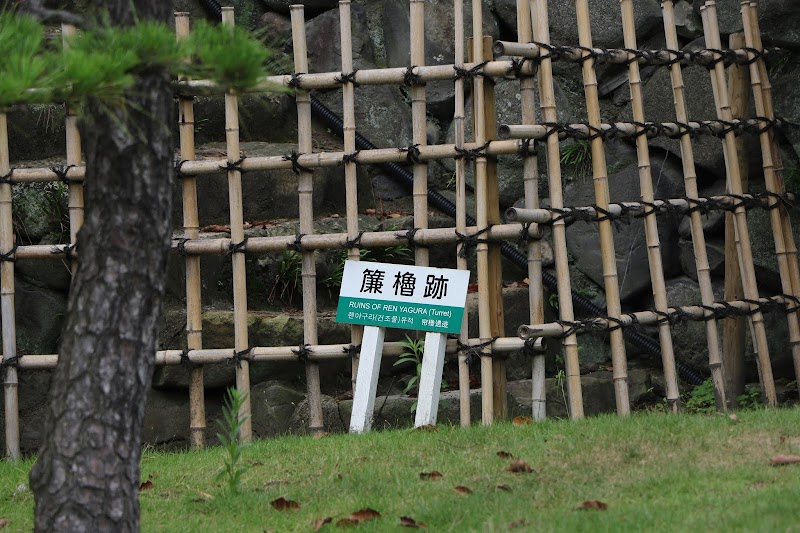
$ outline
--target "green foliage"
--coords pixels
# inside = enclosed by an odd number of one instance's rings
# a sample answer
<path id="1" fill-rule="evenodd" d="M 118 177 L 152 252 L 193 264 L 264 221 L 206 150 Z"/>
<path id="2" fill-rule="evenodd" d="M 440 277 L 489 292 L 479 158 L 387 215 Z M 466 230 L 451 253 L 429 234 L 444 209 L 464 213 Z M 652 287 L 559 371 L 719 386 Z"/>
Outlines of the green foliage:
<path id="1" fill-rule="evenodd" d="M 8 13 L 0 13 L 0 71 L 0 108 L 15 103 L 36 103 L 48 101 L 51 95 L 48 90 L 33 90 L 51 85 L 51 78 L 53 55 L 45 53 L 43 27 L 34 19 L 27 16 L 13 16 Z"/>
<path id="2" fill-rule="evenodd" d="M 288 250 L 283 252 L 279 268 L 274 280 L 273 287 L 268 298 L 270 302 L 280 301 L 287 305 L 291 303 L 296 290 L 301 286 L 302 268 L 302 256 L 297 252 L 293 250 Z"/>
<path id="3" fill-rule="evenodd" d="M 127 104 L 127 96 L 138 73 L 163 71 L 173 78 L 205 77 L 231 90 L 240 92 L 255 86 L 262 77 L 268 74 L 270 50 L 244 29 L 199 22 L 189 39 L 177 41 L 173 32 L 166 24 L 147 21 L 128 27 L 115 27 L 102 20 L 94 26 L 67 39 L 66 46 L 46 46 L 42 26 L 33 18 L 5 13 L 0 15 L 0 52 L 4 60 L 0 64 L 0 108 L 23 102 L 57 103 L 66 101 L 74 105 L 87 104 L 87 99 L 105 106 L 119 108 Z"/>
<path id="4" fill-rule="evenodd" d="M 737 402 L 739 409 L 748 409 L 750 410 L 763 408 L 763 405 L 760 387 L 750 387 L 745 389 L 744 393 L 738 396 L 737 397 Z"/>
<path id="5" fill-rule="evenodd" d="M 791 164 L 786 167 L 783 172 L 783 178 L 786 190 L 792 192 L 800 192 L 800 167 L 796 164 Z"/>
<path id="6" fill-rule="evenodd" d="M 224 465 L 217 475 L 217 481 L 226 480 L 231 492 L 238 492 L 242 475 L 247 471 L 247 467 L 240 464 L 242 451 L 249 445 L 240 443 L 240 430 L 247 417 L 240 417 L 239 413 L 247 395 L 232 387 L 227 389 L 223 410 L 223 420 L 218 421 L 220 432 L 216 434 L 219 442 L 226 454 L 223 460 Z"/>
<path id="7" fill-rule="evenodd" d="M 52 237 L 56 237 L 58 242 L 68 242 L 69 234 L 68 189 L 67 185 L 61 182 L 14 184 L 12 188 L 12 203 L 13 229 L 19 243 L 34 244 L 39 244 L 41 238 L 48 234 Z"/>
<path id="8" fill-rule="evenodd" d="M 360 260 L 365 261 L 369 261 L 391 263 L 398 263 L 402 264 L 411 258 L 411 249 L 408 245 L 400 244 L 400 245 L 370 249 L 359 249 Z M 325 277 L 320 283 L 331 292 L 337 291 L 341 286 L 345 262 L 348 257 L 348 250 L 344 249 L 338 252 L 335 258 L 336 266 L 329 276 Z"/>
<path id="9" fill-rule="evenodd" d="M 716 407 L 713 381 L 709 378 L 700 385 L 696 386 L 688 395 L 685 402 L 685 411 L 691 413 L 712 413 L 716 411 Z"/>
<path id="10" fill-rule="evenodd" d="M 573 166 L 579 175 L 587 173 L 590 169 L 592 161 L 591 152 L 591 143 L 587 140 L 577 140 L 572 143 L 564 145 L 561 150 L 561 163 L 566 166 Z"/>
<path id="11" fill-rule="evenodd" d="M 400 343 L 403 348 L 403 352 L 393 366 L 397 366 L 407 363 L 414 363 L 415 373 L 408 378 L 403 393 L 408 394 L 417 389 L 421 373 L 424 350 L 424 340 L 420 339 L 413 339 L 406 334 L 406 339 Z"/>
<path id="12" fill-rule="evenodd" d="M 190 47 L 197 60 L 195 67 L 196 74 L 212 79 L 237 91 L 242 91 L 255 85 L 265 73 L 265 67 L 271 55 L 268 49 L 246 31 L 238 27 L 221 27 L 202 21 L 194 27 L 189 39 Z"/>

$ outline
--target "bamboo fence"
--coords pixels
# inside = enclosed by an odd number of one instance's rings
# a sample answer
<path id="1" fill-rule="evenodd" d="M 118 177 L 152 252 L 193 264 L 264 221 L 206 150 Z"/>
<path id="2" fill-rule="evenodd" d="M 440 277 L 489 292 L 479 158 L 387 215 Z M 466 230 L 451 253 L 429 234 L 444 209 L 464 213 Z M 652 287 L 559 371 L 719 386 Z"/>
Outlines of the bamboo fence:
<path id="1" fill-rule="evenodd" d="M 765 60 L 771 53 L 761 42 L 755 2 L 741 1 L 745 43 L 720 50 L 715 1 L 705 1 L 702 13 L 708 48 L 691 52 L 680 51 L 672 0 L 662 1 L 666 49 L 637 50 L 632 0 L 620 1 L 624 49 L 593 48 L 588 0 L 576 0 L 579 45 L 550 44 L 548 0 L 517 0 L 517 42 L 495 41 L 484 34 L 480 2 L 472 2 L 472 37 L 466 35 L 464 0 L 454 0 L 454 63 L 449 65 L 425 66 L 425 8 L 423 0 L 409 0 L 410 52 L 408 68 L 360 69 L 354 68 L 349 0 L 340 1 L 341 72 L 309 73 L 303 5 L 290 7 L 295 73 L 265 77 L 252 91 L 265 91 L 275 84 L 291 88 L 297 105 L 298 149 L 284 156 L 242 157 L 239 143 L 238 93 L 206 80 L 175 80 L 181 151 L 177 169 L 183 192 L 183 227 L 171 250 L 186 265 L 186 350 L 159 350 L 155 355 L 156 366 L 190 365 L 190 444 L 197 448 L 207 444 L 203 365 L 236 363 L 236 386 L 244 393 L 242 441 L 252 439 L 249 366 L 273 360 L 304 364 L 311 432 L 324 431 L 319 363 L 351 358 L 354 381 L 362 329 L 352 326 L 349 343 L 319 344 L 316 255 L 321 250 L 346 250 L 348 259 L 361 259 L 361 249 L 392 246 L 404 241 L 414 247 L 415 264 L 428 265 L 430 245 L 457 244 L 456 268 L 468 269 L 466 249 L 476 246 L 479 338 L 468 338 L 466 315 L 458 338 L 448 340 L 446 353 L 458 361 L 461 426 L 470 425 L 470 358 L 480 358 L 481 418 L 484 425 L 507 416 L 504 356 L 521 350 L 532 355 L 532 418 L 545 418 L 544 340 L 557 338 L 564 352 L 569 415 L 580 419 L 584 413 L 578 352 L 580 332 L 601 333 L 610 339 L 617 413 L 630 413 L 623 329 L 648 324 L 657 326 L 668 400 L 677 411 L 679 402 L 671 326 L 684 321 L 705 321 L 710 369 L 720 409 L 726 408 L 726 391 L 717 323 L 725 318 L 747 316 L 757 352 L 761 382 L 768 406 L 777 404 L 762 314 L 781 311 L 787 315 L 795 369 L 800 379 L 799 271 L 787 208 L 796 198 L 784 190 L 774 130 L 785 123 L 775 117 Z M 54 368 L 58 354 L 18 354 L 16 345 L 14 301 L 14 261 L 81 259 L 74 240 L 83 220 L 83 167 L 76 113 L 66 109 L 67 154 L 63 168 L 12 168 L 6 113 L 0 112 L 0 309 L 2 320 L 6 455 L 15 461 L 20 455 L 18 372 Z M 298 346 L 251 346 L 249 340 L 245 254 L 279 254 L 295 248 L 302 257 L 303 343 Z M 411 163 L 414 213 L 412 231 L 362 231 L 359 224 L 358 165 Z M 292 170 L 298 175 L 299 235 L 266 237 L 247 234 L 244 227 L 242 172 Z M 13 232 L 12 185 L 59 181 L 67 182 L 69 194 L 70 242 L 62 245 L 16 245 Z M 409 85 L 413 146 L 356 150 L 356 86 Z M 656 309 L 622 313 L 611 224 L 634 217 L 643 218 Z M 700 292 L 700 304 L 671 308 L 667 300 L 657 229 L 658 216 L 677 213 L 689 217 Z M 598 225 L 607 315 L 575 318 L 567 251 L 567 225 L 578 222 Z M 233 283 L 234 347 L 203 348 L 200 260 L 203 255 L 230 257 Z M 701 216 L 712 211 L 728 212 L 734 223 L 736 244 L 727 260 L 738 260 L 744 297 L 715 302 Z M 516 337 L 504 337 L 499 244 L 522 237 L 529 284 L 530 324 L 521 324 Z M 761 298 L 756 282 L 746 216 L 751 209 L 769 210 L 783 294 Z M 572 138 L 591 141 L 595 206 L 564 206 L 560 141 Z M 346 200 L 346 232 L 315 234 L 313 171 L 341 166 Z M 680 139 L 686 198 L 654 199 L 647 139 L 665 136 Z M 635 202 L 611 202 L 604 144 L 610 138 L 632 138 L 637 148 L 641 198 Z M 193 96 L 225 95 L 226 157 L 196 159 Z M 344 137 L 342 150 L 314 152 L 312 142 L 311 91 L 319 89 L 342 90 Z M 627 65 L 633 110 L 633 122 L 603 123 L 600 111 L 595 68 L 602 63 Z M 699 197 L 691 138 L 701 135 L 721 138 L 727 162 L 728 189 L 725 195 Z M 456 215 L 453 227 L 428 228 L 428 162 L 444 159 L 455 160 Z M 451 81 L 455 90 L 454 144 L 426 144 L 426 81 Z M 228 176 L 229 235 L 201 233 L 197 180 L 223 172 Z M 557 60 L 581 69 L 587 113 L 587 122 L 559 124 L 552 66 Z M 669 68 L 675 104 L 675 122 L 646 123 L 639 66 Z M 710 71 L 718 120 L 692 120 L 687 113 L 682 67 L 705 67 Z M 496 158 L 518 156 L 523 159 L 524 207 L 507 210 L 504 223 L 499 216 Z M 744 194 L 735 139 L 746 134 L 759 136 L 767 193 Z M 494 99 L 495 79 L 518 77 L 522 123 L 497 126 Z M 733 116 L 725 68 L 748 69 L 756 117 Z M 542 242 L 546 226 L 552 238 L 559 320 L 545 323 Z M 538 142 L 546 155 L 550 206 L 543 207 L 539 197 Z M 469 222 L 466 187 L 468 165 L 475 171 L 476 219 Z M 467 91 L 472 91 L 473 140 L 465 136 Z M 189 35 L 189 15 L 176 13 L 177 39 Z M 383 354 L 398 357 L 404 349 L 400 342 L 387 342 Z M 233 8 L 223 8 L 223 25 L 233 25 Z M 542 124 L 536 124 L 536 108 L 541 110 Z"/>

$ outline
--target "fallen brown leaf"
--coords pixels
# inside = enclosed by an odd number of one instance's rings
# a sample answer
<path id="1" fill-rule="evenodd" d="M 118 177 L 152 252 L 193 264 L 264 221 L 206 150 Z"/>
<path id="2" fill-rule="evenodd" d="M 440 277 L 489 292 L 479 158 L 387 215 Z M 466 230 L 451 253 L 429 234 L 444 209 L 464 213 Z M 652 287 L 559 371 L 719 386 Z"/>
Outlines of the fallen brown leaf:
<path id="1" fill-rule="evenodd" d="M 403 515 L 400 519 L 400 525 L 403 527 L 415 528 L 420 529 L 425 529 L 426 526 L 423 522 L 419 522 L 412 518 Z"/>
<path id="2" fill-rule="evenodd" d="M 502 459 L 510 459 L 514 457 L 510 452 L 502 451 L 502 450 L 497 452 L 496 456 Z"/>
<path id="3" fill-rule="evenodd" d="M 335 524 L 337 528 L 352 527 L 358 525 L 358 522 L 350 519 L 348 518 L 343 518 L 339 520 Z"/>
<path id="4" fill-rule="evenodd" d="M 365 214 L 368 215 L 375 215 L 376 213 L 376 209 L 372 208 L 369 208 L 365 210 Z"/>
<path id="5" fill-rule="evenodd" d="M 7 527 L 9 524 L 9 520 L 6 518 L 0 518 L 0 529 Z"/>
<path id="6" fill-rule="evenodd" d="M 140 492 L 142 490 L 148 490 L 153 488 L 154 486 L 153 482 L 149 479 L 140 484 L 139 488 Z"/>
<path id="7" fill-rule="evenodd" d="M 512 490 L 511 486 L 510 486 L 507 484 L 498 484 L 497 486 L 496 484 L 496 489 L 508 492 L 511 492 Z"/>
<path id="8" fill-rule="evenodd" d="M 472 490 L 465 486 L 460 485 L 453 488 L 453 491 L 457 493 L 458 494 L 466 495 L 470 495 L 472 494 Z"/>
<path id="9" fill-rule="evenodd" d="M 800 456 L 796 455 L 776 455 L 771 459 L 770 464 L 773 466 L 779 466 L 800 463 Z"/>
<path id="10" fill-rule="evenodd" d="M 575 507 L 575 510 L 605 510 L 608 508 L 608 504 L 598 500 L 587 500 Z"/>
<path id="11" fill-rule="evenodd" d="M 430 472 L 421 472 L 419 475 L 420 479 L 425 480 L 437 480 L 443 477 L 442 473 L 438 471 L 432 471 Z"/>
<path id="12" fill-rule="evenodd" d="M 198 490 L 194 490 L 198 495 L 202 501 L 206 501 L 214 499 L 212 495 L 203 491 Z"/>
<path id="13" fill-rule="evenodd" d="M 509 471 L 513 473 L 530 473 L 534 472 L 533 468 L 524 461 L 520 459 L 517 459 L 512 462 L 507 469 Z"/>
<path id="14" fill-rule="evenodd" d="M 516 426 L 524 425 L 528 425 L 532 423 L 532 421 L 531 417 L 527 416 L 518 416 L 513 419 L 513 425 Z"/>
<path id="15" fill-rule="evenodd" d="M 379 518 L 382 517 L 380 513 L 370 508 L 364 508 L 349 515 L 347 518 L 354 521 L 358 523 Z"/>
<path id="16" fill-rule="evenodd" d="M 402 216 L 400 213 L 389 213 L 388 216 L 388 218 L 398 218 Z"/>
<path id="17" fill-rule="evenodd" d="M 290 500 L 285 499 L 283 496 L 270 502 L 270 505 L 275 509 L 279 511 L 292 510 L 297 510 L 300 506 L 298 502 Z"/>
<path id="18" fill-rule="evenodd" d="M 327 518 L 322 518 L 315 520 L 314 525 L 314 530 L 315 532 L 320 530 L 323 526 L 332 522 L 332 517 L 325 517 Z"/>

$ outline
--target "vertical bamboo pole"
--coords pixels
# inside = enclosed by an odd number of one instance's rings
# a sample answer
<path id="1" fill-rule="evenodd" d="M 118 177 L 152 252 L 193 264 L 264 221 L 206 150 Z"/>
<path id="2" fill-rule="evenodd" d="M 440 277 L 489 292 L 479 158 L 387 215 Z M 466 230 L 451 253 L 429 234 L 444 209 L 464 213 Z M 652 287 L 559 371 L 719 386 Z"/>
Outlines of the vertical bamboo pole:
<path id="1" fill-rule="evenodd" d="M 15 288 L 13 255 L 14 247 L 12 200 L 11 183 L 1 183 L 0 188 L 0 252 L 8 259 L 0 261 L 0 316 L 2 320 L 2 362 L 8 364 L 4 366 L 4 403 L 6 454 L 10 460 L 17 462 L 20 458 L 19 410 L 18 395 L 18 379 L 17 370 L 13 363 L 17 358 L 14 302 Z M 5 110 L 0 110 L 0 176 L 6 176 L 10 171 L 10 157 L 8 143 L 8 135 L 7 116 Z"/>
<path id="2" fill-rule="evenodd" d="M 489 291 L 482 291 L 482 296 L 490 300 L 491 313 L 488 319 L 490 323 L 490 333 L 492 337 L 501 337 L 504 333 L 504 315 L 501 255 L 499 245 L 492 243 L 488 243 Z M 507 402 L 506 359 L 492 358 L 493 386 L 493 415 L 495 419 L 507 419 Z M 499 192 L 496 158 L 487 158 L 487 180 L 486 195 L 487 225 L 502 224 L 499 206 Z M 490 78 L 483 83 L 485 111 L 484 117 L 485 141 L 497 140 L 497 118 L 494 80 Z M 493 43 L 491 36 L 483 36 L 483 52 L 482 61 L 491 61 L 493 57 L 492 47 Z"/>
<path id="3" fill-rule="evenodd" d="M 753 264 L 750 236 L 744 206 L 739 206 L 734 213 L 739 243 L 739 256 L 744 294 L 748 300 L 757 300 L 759 296 Z M 751 315 L 751 322 L 754 335 L 754 343 L 757 353 L 758 367 L 763 390 L 768 406 L 777 406 L 777 400 L 772 371 L 763 316 L 761 312 L 757 311 Z M 723 140 L 723 148 L 728 174 L 728 190 L 731 194 L 742 195 L 741 174 L 737 164 L 737 153 L 734 132 L 728 132 Z M 732 117 L 727 91 L 727 82 L 722 62 L 716 64 L 710 74 L 719 119 L 729 121 Z M 716 1 L 707 0 L 701 8 L 701 13 L 707 47 L 720 49 L 721 45 L 716 10 Z"/>
<path id="4" fill-rule="evenodd" d="M 479 298 L 479 335 L 482 343 L 489 341 L 492 336 L 491 316 L 493 309 L 491 296 L 491 278 L 489 254 L 489 247 L 487 243 L 478 243 L 476 253 L 477 257 Z M 494 372 L 492 358 L 489 349 L 485 349 L 481 357 L 482 423 L 486 426 L 494 421 Z M 477 157 L 475 161 L 475 179 L 476 217 L 478 230 L 488 227 L 488 167 L 486 157 Z M 486 142 L 485 128 L 486 118 L 484 79 L 478 76 L 474 78 L 472 95 L 474 124 L 473 123 L 474 141 L 481 146 Z M 479 62 L 483 56 L 482 12 L 482 2 L 472 1 L 472 19 L 473 33 L 471 43 L 471 60 Z"/>
<path id="5" fill-rule="evenodd" d="M 316 345 L 318 338 L 315 250 L 302 251 L 302 269 L 301 273 L 303 293 L 304 333 L 304 344 Z M 324 432 L 324 427 L 320 387 L 319 366 L 316 362 L 306 361 L 305 366 L 306 371 L 307 393 L 310 411 L 310 429 L 312 433 Z M 307 45 L 303 4 L 290 6 L 294 53 L 294 65 L 296 73 L 308 73 Z M 313 175 L 311 171 L 300 170 L 298 180 L 300 234 L 314 234 L 313 191 Z M 312 138 L 310 92 L 303 90 L 296 90 L 296 99 L 298 118 L 298 153 L 309 154 L 313 151 Z"/>
<path id="6" fill-rule="evenodd" d="M 186 282 L 186 330 L 188 350 L 202 349 L 202 321 L 200 259 L 199 255 L 185 255 Z M 205 443 L 205 432 L 206 426 L 204 396 L 204 371 L 201 365 L 192 365 L 190 371 L 190 439 L 193 448 L 202 448 Z M 197 198 L 197 181 L 195 176 L 182 176 L 182 186 L 184 239 L 199 239 L 199 220 Z M 180 159 L 184 161 L 195 159 L 193 97 L 179 97 L 179 117 Z M 187 38 L 190 30 L 189 13 L 181 12 L 175 14 L 176 35 L 179 40 Z"/>
<path id="7" fill-rule="evenodd" d="M 542 276 L 542 261 L 541 240 L 531 240 L 527 246 L 529 291 L 529 315 L 531 324 L 539 324 L 544 322 L 544 306 Z M 545 358 L 543 353 L 535 353 L 532 358 L 532 419 L 537 421 L 546 419 L 545 376 Z M 523 155 L 523 177 L 525 209 L 536 209 L 540 207 L 539 192 L 538 158 L 534 144 L 533 153 Z M 532 125 L 536 123 L 535 110 L 535 79 L 531 76 L 523 76 L 520 80 L 521 116 L 523 125 Z M 527 43 L 532 42 L 531 11 L 530 0 L 517 0 L 517 24 L 518 42 Z"/>
<path id="8" fill-rule="evenodd" d="M 733 317 L 723 322 L 723 363 L 728 407 L 737 408 L 737 397 L 744 392 L 744 373 L 745 321 L 744 317 Z M 725 301 L 739 300 L 744 297 L 741 280 L 740 267 L 737 251 L 738 247 L 733 213 L 725 212 L 725 266 L 724 297 Z M 728 69 L 729 95 L 733 117 L 742 118 L 747 112 L 748 101 L 747 96 L 748 75 L 746 66 L 732 65 Z M 737 163 L 741 171 L 742 189 L 748 190 L 747 156 L 744 145 L 744 138 L 738 137 L 736 141 L 738 154 Z M 730 34 L 729 43 L 731 49 L 739 49 L 745 46 L 744 33 Z"/>
<path id="9" fill-rule="evenodd" d="M 620 319 L 621 311 L 619 288 L 611 220 L 603 220 L 598 223 L 601 249 L 608 316 L 613 319 Z M 617 414 L 626 415 L 630 414 L 626 353 L 622 331 L 618 329 L 610 333 Z M 603 139 L 598 137 L 591 141 L 591 148 L 596 204 L 602 209 L 608 210 L 609 192 L 607 170 Z M 592 128 L 600 129 L 601 121 L 596 76 L 593 59 L 585 59 L 582 64 L 583 78 L 589 123 Z M 589 54 L 588 49 L 592 49 L 592 38 L 588 0 L 576 0 L 576 7 L 580 47 L 584 47 L 584 57 Z"/>
<path id="10" fill-rule="evenodd" d="M 768 201 L 773 208 L 769 210 L 770 220 L 775 242 L 776 254 L 781 281 L 782 290 L 784 294 L 798 297 L 798 287 L 793 285 L 792 281 L 790 259 L 786 245 L 787 235 L 784 231 L 784 219 L 788 219 L 777 205 L 779 201 L 774 197 L 770 197 Z M 776 194 L 784 193 L 782 183 L 775 171 L 773 155 L 773 141 L 768 131 L 763 131 L 759 136 L 766 187 L 768 192 Z M 769 110 L 766 105 L 763 86 L 764 74 L 757 63 L 750 63 L 750 76 L 753 92 L 756 115 L 762 117 L 768 117 Z M 787 314 L 791 350 L 795 368 L 796 376 L 800 378 L 800 325 L 797 311 Z M 740 5 L 744 25 L 746 46 L 753 49 L 756 45 L 751 18 L 756 12 L 751 10 L 749 2 L 745 1 Z M 790 225 L 787 237 L 793 240 Z M 794 307 L 793 303 L 787 301 L 787 309 Z"/>
<path id="11" fill-rule="evenodd" d="M 78 166 L 82 163 L 81 144 L 77 114 L 73 106 L 66 105 L 65 131 L 66 135 L 66 162 L 68 167 L 73 165 Z M 70 243 L 73 247 L 77 241 L 77 233 L 82 225 L 84 217 L 84 206 L 83 183 L 69 182 L 68 187 L 69 195 L 68 206 L 70 221 Z M 69 38 L 75 34 L 75 27 L 67 24 L 62 24 L 62 33 L 63 45 L 66 49 L 69 45 Z"/>
<path id="12" fill-rule="evenodd" d="M 794 238 L 789 217 L 785 209 L 781 208 L 783 228 L 786 248 L 789 261 L 793 287 L 800 288 L 800 267 L 798 263 L 798 250 Z M 760 58 L 757 62 L 761 79 L 765 110 L 767 118 L 774 119 L 775 117 L 770 81 L 764 59 Z M 750 12 L 748 20 L 752 28 L 753 41 L 755 49 L 764 50 L 759 26 L 757 1 L 750 1 Z M 778 178 L 778 186 L 784 191 L 783 179 L 783 164 L 779 148 L 774 138 L 774 131 L 770 129 L 769 134 L 773 152 L 773 165 Z"/>
<path id="13" fill-rule="evenodd" d="M 467 354 L 459 353 L 458 359 L 459 379 L 460 423 L 462 427 L 470 426 L 471 420 L 470 391 L 470 378 Z M 464 159 L 455 159 L 456 175 L 456 231 L 462 234 L 466 234 L 466 163 Z M 465 89 L 463 77 L 454 81 L 455 87 L 454 129 L 455 133 L 455 146 L 462 150 L 465 143 Z M 465 55 L 464 48 L 465 40 L 463 0 L 454 0 L 454 20 L 455 24 L 454 33 L 454 65 L 459 68 L 463 68 Z M 461 343 L 466 344 L 468 337 L 468 313 L 464 313 L 459 339 Z M 457 253 L 457 268 L 463 270 L 468 269 L 466 254 Z"/>
<path id="14" fill-rule="evenodd" d="M 668 306 L 657 222 L 655 210 L 651 210 L 644 218 L 645 233 L 652 289 L 656 311 L 667 313 Z M 662 363 L 666 388 L 666 398 L 674 413 L 679 411 L 680 394 L 678 389 L 677 376 L 671 329 L 668 321 L 662 321 L 658 328 L 662 355 Z M 639 135 L 636 139 L 641 198 L 643 202 L 654 202 L 654 194 L 650 157 L 647 136 Z M 634 122 L 643 124 L 645 120 L 644 104 L 639 66 L 633 55 L 629 53 L 628 71 Z M 632 0 L 621 0 L 621 6 L 624 40 L 624 46 L 630 50 L 638 49 Z M 636 125 L 637 131 L 642 131 L 643 127 Z"/>
<path id="15" fill-rule="evenodd" d="M 410 0 L 410 60 L 412 66 L 421 66 L 425 65 L 424 48 L 424 0 Z M 428 183 L 427 166 L 424 162 L 413 164 L 413 192 L 414 228 L 428 228 L 427 184 Z M 413 144 L 422 146 L 427 144 L 426 133 L 426 91 L 424 85 L 417 84 L 411 87 Z M 429 261 L 429 250 L 424 247 L 415 247 L 415 264 L 422 266 L 427 266 Z"/>
<path id="16" fill-rule="evenodd" d="M 234 307 L 234 349 L 237 354 L 247 353 L 249 346 L 247 319 L 246 263 L 244 253 L 231 252 L 233 277 Z M 240 170 L 232 169 L 227 171 L 228 176 L 231 241 L 233 246 L 244 242 L 242 188 Z M 226 144 L 228 164 L 234 165 L 240 158 L 238 103 L 238 95 L 231 89 L 225 93 Z M 239 413 L 239 417 L 242 425 L 239 437 L 241 442 L 246 443 L 251 441 L 252 435 L 249 364 L 247 360 L 241 359 L 237 361 L 236 378 L 236 387 L 245 397 Z M 232 29 L 234 24 L 234 14 L 233 7 L 222 7 L 222 23 Z"/>
<path id="17" fill-rule="evenodd" d="M 705 236 L 703 231 L 701 214 L 696 211 L 690 214 L 692 242 L 702 303 L 708 306 L 712 305 L 715 300 L 707 254 Z M 717 406 L 723 407 L 726 397 L 717 321 L 712 319 L 706 322 L 706 330 L 709 355 L 709 362 L 717 400 Z M 680 146 L 686 194 L 688 198 L 699 198 L 699 194 L 693 148 L 690 136 L 684 134 L 680 139 Z M 677 120 L 683 124 L 689 121 L 686 103 L 685 90 L 681 66 L 677 63 L 670 66 L 670 73 Z M 679 46 L 674 13 L 673 0 L 663 0 L 662 5 L 667 49 L 678 50 Z"/>
<path id="18" fill-rule="evenodd" d="M 355 241 L 359 233 L 357 182 L 357 164 L 353 161 L 346 161 L 344 165 L 346 204 L 346 220 L 348 236 L 348 240 Z M 356 153 L 355 94 L 355 83 L 351 81 L 343 84 L 343 125 L 344 151 L 347 155 Z M 353 60 L 350 0 L 339 0 L 340 23 L 341 63 L 343 76 L 354 72 Z M 351 325 L 351 344 L 355 346 L 360 345 L 363 337 L 363 326 L 357 325 Z M 358 366 L 358 359 L 355 355 L 352 360 L 351 385 L 354 392 Z M 348 248 L 347 256 L 349 260 L 359 260 L 361 255 L 358 247 Z"/>
<path id="19" fill-rule="evenodd" d="M 558 291 L 559 311 L 561 320 L 570 322 L 574 320 L 574 314 L 571 293 L 571 284 L 566 243 L 566 226 L 564 220 L 556 220 L 552 226 L 553 242 Z M 574 332 L 563 338 L 570 417 L 574 419 L 583 418 L 584 412 L 578 354 L 577 336 Z M 561 172 L 561 158 L 558 135 L 549 135 L 546 140 L 546 148 L 550 197 L 551 208 L 558 209 L 564 208 Z M 558 119 L 556 108 L 552 69 L 552 60 L 549 56 L 541 57 L 539 68 L 539 90 L 543 120 L 550 123 L 556 123 Z M 533 0 L 532 16 L 534 41 L 550 44 L 549 22 L 547 0 Z"/>

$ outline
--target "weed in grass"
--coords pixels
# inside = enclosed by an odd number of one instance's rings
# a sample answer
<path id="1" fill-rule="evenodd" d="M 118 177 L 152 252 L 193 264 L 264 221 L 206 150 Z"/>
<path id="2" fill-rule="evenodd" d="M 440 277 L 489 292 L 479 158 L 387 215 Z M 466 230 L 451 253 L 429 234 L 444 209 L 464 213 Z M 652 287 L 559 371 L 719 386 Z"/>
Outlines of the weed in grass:
<path id="1" fill-rule="evenodd" d="M 712 380 L 709 378 L 700 385 L 696 386 L 689 394 L 685 402 L 685 408 L 688 413 L 712 413 L 716 411 L 714 388 Z"/>
<path id="2" fill-rule="evenodd" d="M 218 421 L 220 432 L 216 434 L 218 440 L 227 455 L 223 458 L 224 465 L 217 475 L 217 481 L 226 481 L 231 492 L 235 493 L 239 491 L 242 475 L 247 471 L 248 467 L 240 464 L 242 452 L 248 445 L 240 442 L 240 430 L 246 418 L 239 415 L 247 395 L 232 387 L 227 389 L 223 410 L 223 420 Z"/>

